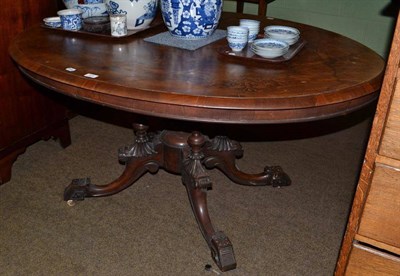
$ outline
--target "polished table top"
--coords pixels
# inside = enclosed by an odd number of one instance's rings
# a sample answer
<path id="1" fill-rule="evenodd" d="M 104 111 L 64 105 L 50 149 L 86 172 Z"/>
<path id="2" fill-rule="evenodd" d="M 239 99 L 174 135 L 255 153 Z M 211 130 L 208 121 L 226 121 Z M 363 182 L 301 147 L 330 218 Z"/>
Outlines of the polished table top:
<path id="1" fill-rule="evenodd" d="M 17 36 L 10 47 L 11 56 L 26 74 L 41 84 L 73 97 L 141 114 L 186 120 L 227 123 L 269 123 L 300 122 L 320 119 L 348 113 L 363 106 L 376 99 L 380 87 L 385 63 L 381 57 L 368 48 L 346 37 L 318 28 L 278 19 L 258 18 L 262 21 L 260 30 L 269 25 L 286 25 L 298 28 L 307 44 L 293 59 L 283 63 L 272 63 L 238 59 L 222 55 L 217 51 L 228 44 L 225 38 L 194 51 L 185 50 L 146 42 L 142 39 L 167 30 L 163 24 L 128 37 L 120 38 L 106 37 L 48 29 L 37 25 Z M 219 28 L 224 29 L 230 25 L 238 25 L 240 14 L 224 13 Z M 94 79 L 83 76 L 87 73 L 95 74 L 99 77 Z M 69 66 L 77 70 L 73 72 L 66 71 Z M 257 18 L 247 14 L 246 18 Z"/>
<path id="2" fill-rule="evenodd" d="M 128 37 L 120 38 L 105 37 L 34 27 L 21 34 L 15 39 L 10 48 L 11 55 L 24 73 L 37 82 L 66 95 L 136 113 L 185 120 L 227 123 L 273 123 L 310 121 L 344 114 L 368 104 L 376 99 L 381 82 L 384 62 L 376 53 L 355 41 L 322 29 L 294 23 L 263 18 L 261 27 L 273 24 L 290 25 L 298 28 L 307 44 L 294 58 L 284 63 L 270 63 L 239 59 L 220 54 L 219 50 L 228 43 L 223 39 L 194 51 L 185 50 L 145 42 L 143 38 L 166 30 L 163 25 Z M 93 185 L 89 178 L 74 179 L 64 192 L 64 200 L 71 203 L 85 198 L 113 195 L 125 189 L 134 183 L 146 172 L 155 173 L 161 168 L 169 172 L 181 175 L 194 215 L 204 238 L 209 246 L 212 258 L 223 272 L 237 267 L 232 244 L 225 233 L 214 229 L 207 208 L 207 193 L 213 186 L 207 171 L 216 168 L 220 170 L 237 185 L 286 187 L 291 184 L 290 178 L 279 165 L 266 166 L 261 173 L 249 174 L 239 170 L 234 161 L 244 155 L 240 143 L 223 136 L 217 136 L 211 139 L 195 130 L 190 134 L 178 131 L 163 131 L 153 135 L 147 135 L 147 126 L 136 122 L 134 144 L 118 150 L 119 161 L 126 164 L 124 172 L 115 180 L 105 185 Z M 220 28 L 238 24 L 238 15 L 225 13 Z M 88 73 L 98 75 L 97 78 L 84 77 Z M 76 68 L 72 72 L 65 68 Z"/>

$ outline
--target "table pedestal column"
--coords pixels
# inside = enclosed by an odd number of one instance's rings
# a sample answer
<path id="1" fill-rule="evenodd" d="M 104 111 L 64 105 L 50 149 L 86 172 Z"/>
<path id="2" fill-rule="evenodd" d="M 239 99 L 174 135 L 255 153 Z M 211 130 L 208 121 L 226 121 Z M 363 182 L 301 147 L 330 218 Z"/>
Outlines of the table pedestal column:
<path id="1" fill-rule="evenodd" d="M 134 124 L 136 137 L 133 145 L 121 148 L 119 152 L 119 160 L 127 165 L 120 177 L 106 185 L 95 185 L 91 183 L 89 178 L 74 179 L 64 192 L 64 199 L 71 205 L 76 201 L 82 200 L 86 197 L 108 196 L 119 192 L 131 185 L 147 172 L 156 173 L 160 167 L 169 172 L 182 175 L 182 181 L 186 188 L 193 212 L 200 229 L 211 251 L 212 257 L 222 272 L 236 268 L 236 263 L 232 244 L 226 235 L 220 231 L 215 231 L 210 219 L 207 204 L 207 191 L 212 188 L 212 183 L 206 169 L 218 168 L 235 183 L 243 185 L 260 186 L 271 185 L 275 187 L 290 185 L 291 181 L 279 166 L 264 167 L 264 172 L 257 174 L 248 174 L 239 170 L 234 161 L 243 155 L 243 151 L 239 143 L 224 136 L 217 136 L 212 140 L 196 131 L 191 133 L 168 131 L 163 131 L 155 135 L 147 133 L 147 126 L 140 124 Z"/>

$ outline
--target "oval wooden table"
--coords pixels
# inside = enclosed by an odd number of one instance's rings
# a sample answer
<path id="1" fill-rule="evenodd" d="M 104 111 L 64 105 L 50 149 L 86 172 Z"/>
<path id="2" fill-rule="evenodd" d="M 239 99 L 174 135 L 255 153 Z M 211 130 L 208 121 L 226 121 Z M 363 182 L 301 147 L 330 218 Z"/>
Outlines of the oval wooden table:
<path id="1" fill-rule="evenodd" d="M 147 42 L 143 39 L 167 31 L 163 24 L 156 24 L 150 29 L 122 38 L 56 30 L 36 26 L 18 35 L 10 47 L 10 54 L 24 74 L 35 81 L 53 90 L 75 98 L 139 114 L 199 122 L 250 124 L 261 124 L 303 122 L 323 119 L 346 114 L 369 104 L 377 98 L 385 63 L 381 57 L 363 45 L 340 35 L 314 27 L 276 19 L 260 18 L 246 14 L 246 18 L 261 19 L 261 30 L 268 25 L 286 25 L 298 28 L 306 44 L 294 57 L 285 62 L 273 62 L 242 58 L 223 52 L 227 45 L 226 40 L 222 39 L 193 51 Z M 156 135 L 148 133 L 145 125 L 135 122 L 134 127 L 136 133 L 134 145 L 119 149 L 119 160 L 127 164 L 123 174 L 116 180 L 105 185 L 90 184 L 90 179 L 76 179 L 65 189 L 64 200 L 82 200 L 86 197 L 112 195 L 131 185 L 146 172 L 156 172 L 160 167 L 172 173 L 181 174 L 199 227 L 210 248 L 214 260 L 222 271 L 233 269 L 236 265 L 232 244 L 223 232 L 214 230 L 208 213 L 206 195 L 212 184 L 206 169 L 218 168 L 235 183 L 255 186 L 264 185 L 281 186 L 290 184 L 290 178 L 277 166 L 267 166 L 260 174 L 246 174 L 236 167 L 235 160 L 243 154 L 240 144 L 224 136 L 218 136 L 212 139 L 196 131 L 191 133 L 164 131 Z M 225 30 L 228 25 L 238 25 L 240 15 L 224 12 L 219 28 Z"/>

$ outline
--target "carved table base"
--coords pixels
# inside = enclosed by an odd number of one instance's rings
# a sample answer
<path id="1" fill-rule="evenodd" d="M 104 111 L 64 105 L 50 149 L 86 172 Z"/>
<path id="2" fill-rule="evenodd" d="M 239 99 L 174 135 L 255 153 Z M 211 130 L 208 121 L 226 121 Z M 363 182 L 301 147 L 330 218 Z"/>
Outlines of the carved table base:
<path id="1" fill-rule="evenodd" d="M 89 178 L 75 180 L 65 189 L 64 198 L 68 202 L 82 200 L 86 197 L 94 197 L 111 195 L 119 192 L 131 185 L 147 172 L 156 173 L 160 167 L 169 172 L 182 175 L 182 181 L 186 188 L 192 209 L 200 229 L 211 251 L 212 257 L 222 272 L 236 268 L 236 263 L 232 245 L 229 239 L 223 232 L 214 230 L 207 207 L 207 191 L 213 186 L 206 169 L 218 168 L 236 184 L 258 186 L 271 185 L 275 187 L 290 185 L 291 181 L 286 173 L 278 166 L 265 167 L 264 172 L 257 174 L 247 174 L 239 170 L 235 163 L 236 158 L 242 157 L 243 151 L 240 144 L 223 136 L 218 136 L 211 140 L 198 132 L 188 133 L 181 132 L 163 131 L 155 135 L 147 134 L 147 126 L 139 124 L 134 124 L 136 137 L 134 145 L 119 149 L 119 160 L 127 165 L 121 177 L 106 185 L 92 185 Z"/>

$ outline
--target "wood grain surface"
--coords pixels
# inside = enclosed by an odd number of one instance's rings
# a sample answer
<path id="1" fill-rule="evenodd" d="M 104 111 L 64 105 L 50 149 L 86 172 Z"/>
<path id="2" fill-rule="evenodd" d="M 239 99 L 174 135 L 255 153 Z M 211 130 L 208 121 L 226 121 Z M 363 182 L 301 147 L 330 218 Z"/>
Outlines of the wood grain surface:
<path id="1" fill-rule="evenodd" d="M 365 246 L 354 244 L 352 250 L 352 252 L 346 272 L 346 275 L 373 276 L 391 276 L 389 275 L 395 276 L 399 275 L 400 267 L 400 259 Z"/>
<path id="2" fill-rule="evenodd" d="M 346 37 L 318 28 L 292 22 L 246 15 L 247 18 L 261 19 L 261 30 L 267 25 L 277 24 L 297 27 L 308 44 L 289 62 L 277 64 L 257 63 L 250 61 L 234 61 L 219 54 L 217 49 L 226 46 L 227 41 L 223 39 L 194 51 L 190 51 L 147 42 L 142 39 L 166 30 L 165 26 L 159 26 L 132 36 L 116 40 L 75 33 L 69 33 L 46 29 L 36 26 L 18 36 L 11 45 L 10 50 L 11 55 L 27 75 L 43 85 L 73 97 L 137 113 L 185 120 L 228 123 L 273 123 L 307 121 L 341 115 L 364 106 L 375 99 L 382 80 L 384 65 L 382 58 L 370 49 Z M 238 25 L 240 14 L 224 13 L 219 28 L 224 29 L 230 25 Z M 93 79 L 83 76 L 87 73 L 97 74 L 99 78 Z M 72 72 L 65 71 L 68 66 L 77 70 Z"/>
<path id="3" fill-rule="evenodd" d="M 399 249 L 395 253 L 400 254 L 400 196 L 400 170 L 396 167 L 391 167 L 385 164 L 376 163 L 371 185 L 359 226 L 358 234 Z"/>
<path id="4" fill-rule="evenodd" d="M 396 160 L 400 160 L 400 83 L 397 81 L 395 87 L 394 88 L 396 92 L 391 99 L 392 103 L 389 112 L 384 133 L 383 134 L 382 140 L 379 152 L 379 154 L 396 159 Z M 399 80 L 399 71 L 397 74 L 397 80 Z"/>

